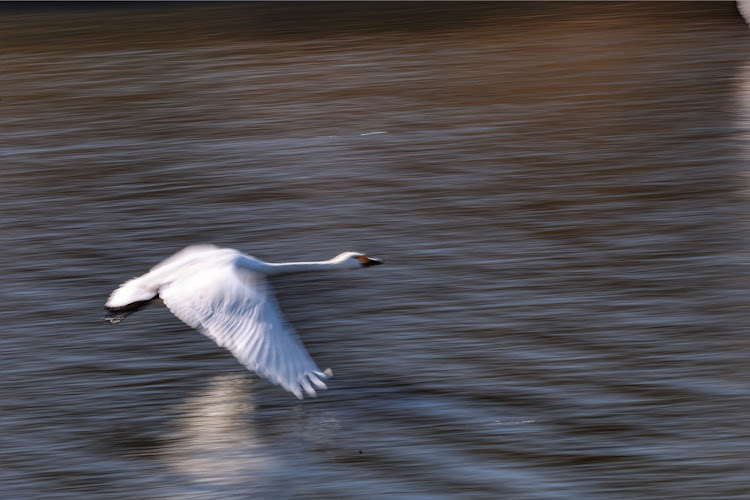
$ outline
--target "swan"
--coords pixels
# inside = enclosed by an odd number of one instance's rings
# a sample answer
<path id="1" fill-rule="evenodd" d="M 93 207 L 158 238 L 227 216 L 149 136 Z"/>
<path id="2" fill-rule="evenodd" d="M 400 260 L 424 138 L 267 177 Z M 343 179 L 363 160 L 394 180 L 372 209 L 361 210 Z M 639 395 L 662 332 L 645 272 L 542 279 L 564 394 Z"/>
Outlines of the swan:
<path id="1" fill-rule="evenodd" d="M 740 13 L 748 24 L 750 25 L 750 0 L 737 0 L 737 7 Z"/>
<path id="2" fill-rule="evenodd" d="M 105 305 L 106 314 L 104 319 L 113 324 L 119 323 L 127 316 L 158 297 L 176 317 L 230 351 L 245 367 L 295 395 L 299 400 L 304 398 L 303 392 L 314 398 L 317 390 L 327 389 L 323 381 L 332 375 L 331 370 L 321 371 L 310 356 L 294 331 L 283 319 L 275 298 L 266 277 L 298 272 L 354 269 L 379 265 L 383 261 L 355 252 L 344 252 L 330 260 L 315 262 L 270 263 L 259 260 L 237 250 L 209 245 L 192 245 L 178 252 L 155 266 L 145 274 L 125 282 L 112 292 Z"/>

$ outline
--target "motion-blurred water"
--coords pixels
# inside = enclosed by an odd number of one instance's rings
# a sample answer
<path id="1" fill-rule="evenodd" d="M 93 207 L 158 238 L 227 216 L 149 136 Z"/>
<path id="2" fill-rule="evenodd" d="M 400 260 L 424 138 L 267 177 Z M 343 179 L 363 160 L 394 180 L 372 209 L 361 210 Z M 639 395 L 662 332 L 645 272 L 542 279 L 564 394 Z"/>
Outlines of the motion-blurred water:
<path id="1" fill-rule="evenodd" d="M 750 34 L 732 3 L 499 3 L 491 4 L 221 4 L 6 6 L 0 13 L 0 218 L 2 222 L 0 374 L 0 492 L 3 498 L 243 499 L 248 498 L 460 498 L 495 499 L 750 498 L 750 397 L 749 282 Z M 335 370 L 329 390 L 305 403 L 245 371 L 230 355 L 173 318 L 163 307 L 152 307 L 115 327 L 101 322 L 101 307 L 112 288 L 190 243 L 230 245 L 271 261 L 322 259 L 350 249 L 382 257 L 388 265 L 350 274 L 290 276 L 274 281 L 283 308 L 320 366 Z"/>

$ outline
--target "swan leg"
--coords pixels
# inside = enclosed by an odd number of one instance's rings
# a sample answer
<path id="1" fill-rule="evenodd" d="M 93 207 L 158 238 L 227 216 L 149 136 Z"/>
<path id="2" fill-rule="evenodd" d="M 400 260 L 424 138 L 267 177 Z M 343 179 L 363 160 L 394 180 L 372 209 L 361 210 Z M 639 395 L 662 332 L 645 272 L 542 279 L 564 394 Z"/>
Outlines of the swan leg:
<path id="1" fill-rule="evenodd" d="M 149 300 L 146 300 L 134 302 L 125 306 L 113 308 L 105 306 L 104 308 L 106 312 L 103 319 L 111 324 L 118 324 L 127 316 L 141 309 L 152 301 L 153 299 Z"/>

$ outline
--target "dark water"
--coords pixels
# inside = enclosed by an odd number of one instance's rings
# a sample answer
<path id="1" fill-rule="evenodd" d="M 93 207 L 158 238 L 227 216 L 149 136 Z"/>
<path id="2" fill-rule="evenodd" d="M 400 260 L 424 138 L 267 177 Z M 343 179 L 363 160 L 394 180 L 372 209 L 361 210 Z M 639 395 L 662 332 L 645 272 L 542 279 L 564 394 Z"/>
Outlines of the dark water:
<path id="1" fill-rule="evenodd" d="M 750 309 L 750 33 L 731 2 L 500 4 L 227 4 L 6 6 L 0 12 L 0 217 L 2 232 L 0 307 L 0 492 L 4 498 L 243 499 L 248 498 L 463 498 L 492 499 L 750 498 Z M 187 244 L 212 241 L 274 261 L 324 259 L 349 249 L 384 258 L 388 265 L 352 274 L 289 276 L 275 282 L 281 304 L 319 365 L 335 371 L 329 391 L 304 402 L 249 374 L 230 356 L 156 306 L 115 327 L 101 321 L 101 308 L 111 289 Z"/>

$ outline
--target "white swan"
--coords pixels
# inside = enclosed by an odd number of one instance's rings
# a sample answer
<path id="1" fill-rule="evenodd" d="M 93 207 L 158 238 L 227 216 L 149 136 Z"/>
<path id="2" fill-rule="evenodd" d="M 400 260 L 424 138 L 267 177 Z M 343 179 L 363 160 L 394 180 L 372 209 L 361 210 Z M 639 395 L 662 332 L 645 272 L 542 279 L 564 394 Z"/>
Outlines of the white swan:
<path id="1" fill-rule="evenodd" d="M 750 25 L 750 0 L 737 0 L 737 7 L 740 13 L 748 24 Z"/>
<path id="2" fill-rule="evenodd" d="M 345 252 L 328 261 L 273 264 L 261 261 L 235 250 L 208 245 L 197 245 L 187 247 L 154 267 L 148 273 L 128 281 L 112 292 L 105 306 L 107 313 L 104 319 L 115 324 L 158 296 L 176 317 L 215 341 L 220 346 L 229 350 L 244 366 L 302 399 L 304 390 L 309 396 L 316 397 L 315 389 L 327 389 L 324 380 L 331 375 L 330 370 L 322 372 L 309 355 L 294 331 L 283 319 L 266 277 L 280 274 L 320 270 L 353 269 L 381 264 L 381 261 L 355 252 Z"/>

